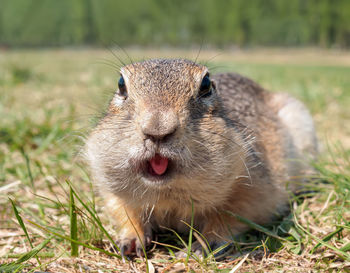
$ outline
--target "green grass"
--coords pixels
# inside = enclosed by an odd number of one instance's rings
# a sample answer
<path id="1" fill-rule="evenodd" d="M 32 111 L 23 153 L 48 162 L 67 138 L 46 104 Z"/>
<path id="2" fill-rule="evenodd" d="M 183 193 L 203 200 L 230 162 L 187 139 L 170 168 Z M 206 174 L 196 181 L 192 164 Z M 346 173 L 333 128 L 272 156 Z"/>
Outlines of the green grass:
<path id="1" fill-rule="evenodd" d="M 311 59 L 307 51 L 297 51 L 286 58 L 272 59 L 257 51 L 250 56 L 244 52 L 230 55 L 226 52 L 209 63 L 214 72 L 235 71 L 248 76 L 272 91 L 287 91 L 303 101 L 309 108 L 315 120 L 323 151 L 315 166 L 319 172 L 318 178 L 309 183 L 305 196 L 291 201 L 292 213 L 272 223 L 262 227 L 243 218 L 237 219 L 244 222 L 254 230 L 235 237 L 234 243 L 236 251 L 223 261 L 215 261 L 212 256 L 202 260 L 189 252 L 186 259 L 177 258 L 172 254 L 177 250 L 191 245 L 194 236 L 202 236 L 190 227 L 194 224 L 189 222 L 190 237 L 180 237 L 174 232 L 160 238 L 159 246 L 148 254 L 148 263 L 138 259 L 123 263 L 120 256 L 112 250 L 115 232 L 108 218 L 101 209 L 101 199 L 95 193 L 87 168 L 79 158 L 79 151 L 84 138 L 97 116 L 102 113 L 105 105 L 117 84 L 118 74 L 110 65 L 102 64 L 103 59 L 118 62 L 108 50 L 43 50 L 39 51 L 0 51 L 0 272 L 31 270 L 70 272 L 77 270 L 110 272 L 135 268 L 141 271 L 185 269 L 194 272 L 212 270 L 220 272 L 228 272 L 236 266 L 243 271 L 266 272 L 280 270 L 306 271 L 311 270 L 350 270 L 350 110 L 350 64 L 343 64 L 349 57 L 348 53 L 340 53 L 341 65 L 333 61 L 329 52 L 315 53 Z M 143 52 L 130 50 L 130 54 L 134 59 L 157 55 L 173 57 L 174 53 L 167 51 L 154 52 L 148 51 Z M 202 52 L 199 59 L 208 60 L 217 53 Z M 180 56 L 186 55 L 194 60 L 196 52 L 176 53 Z M 282 49 L 277 56 L 283 55 Z"/>

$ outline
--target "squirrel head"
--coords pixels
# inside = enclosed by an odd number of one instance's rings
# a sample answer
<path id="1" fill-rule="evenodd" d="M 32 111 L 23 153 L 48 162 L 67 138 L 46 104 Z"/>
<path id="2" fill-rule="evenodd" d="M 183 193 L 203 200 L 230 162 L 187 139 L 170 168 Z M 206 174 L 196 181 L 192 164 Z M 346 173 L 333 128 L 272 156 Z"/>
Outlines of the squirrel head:
<path id="1" fill-rule="evenodd" d="M 121 76 L 118 83 L 118 88 L 108 110 L 115 113 L 129 113 L 133 118 L 139 122 L 144 134 L 159 140 L 168 136 L 175 132 L 182 124 L 180 124 L 186 114 L 198 115 L 212 113 L 217 105 L 217 101 L 215 84 L 211 81 L 208 70 L 206 67 L 187 60 L 177 59 L 155 59 L 138 63 L 134 63 L 121 68 Z"/>
<path id="2" fill-rule="evenodd" d="M 110 103 L 107 115 L 101 121 L 88 140 L 88 152 L 93 172 L 116 192 L 135 192 L 137 188 L 143 193 L 149 188 L 158 189 L 171 188 L 189 188 L 188 181 L 202 180 L 209 180 L 215 183 L 228 173 L 234 171 L 234 166 L 239 160 L 233 162 L 232 158 L 240 152 L 239 138 L 235 136 L 234 128 L 229 128 L 223 112 L 220 97 L 206 67 L 188 60 L 178 59 L 155 59 L 127 65 L 120 69 L 121 76 L 118 82 L 118 88 Z M 209 182 L 206 186 L 213 187 Z"/>

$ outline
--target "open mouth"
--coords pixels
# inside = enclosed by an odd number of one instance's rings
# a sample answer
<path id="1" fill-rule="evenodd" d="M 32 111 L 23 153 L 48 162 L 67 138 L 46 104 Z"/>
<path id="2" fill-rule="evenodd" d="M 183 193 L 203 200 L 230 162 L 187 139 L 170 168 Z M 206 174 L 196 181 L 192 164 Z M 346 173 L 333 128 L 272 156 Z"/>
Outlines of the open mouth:
<path id="1" fill-rule="evenodd" d="M 159 176 L 163 175 L 167 172 L 169 165 L 169 159 L 158 154 L 155 155 L 155 156 L 148 161 L 148 173 L 154 176 Z"/>
<path id="2" fill-rule="evenodd" d="M 164 157 L 159 154 L 155 154 L 155 156 L 149 160 L 147 161 L 147 165 L 146 170 L 147 176 L 153 180 L 158 180 L 166 178 L 170 172 L 172 163 L 168 158 Z"/>

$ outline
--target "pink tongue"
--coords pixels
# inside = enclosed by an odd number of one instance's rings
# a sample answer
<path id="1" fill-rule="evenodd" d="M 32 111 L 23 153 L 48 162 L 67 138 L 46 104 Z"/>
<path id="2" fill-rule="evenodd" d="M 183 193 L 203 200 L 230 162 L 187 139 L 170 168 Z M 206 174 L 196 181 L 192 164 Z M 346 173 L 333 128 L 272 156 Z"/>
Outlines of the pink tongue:
<path id="1" fill-rule="evenodd" d="M 150 164 L 153 170 L 157 175 L 161 175 L 165 173 L 167 169 L 168 163 L 168 159 L 160 156 L 161 155 L 157 154 L 150 160 Z"/>

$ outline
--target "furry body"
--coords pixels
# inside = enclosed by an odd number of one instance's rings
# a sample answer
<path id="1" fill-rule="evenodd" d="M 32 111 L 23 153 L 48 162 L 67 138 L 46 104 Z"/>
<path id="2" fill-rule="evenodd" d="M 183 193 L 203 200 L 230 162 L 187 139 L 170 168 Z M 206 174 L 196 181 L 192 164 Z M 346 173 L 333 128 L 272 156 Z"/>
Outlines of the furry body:
<path id="1" fill-rule="evenodd" d="M 181 221 L 190 222 L 193 202 L 194 208 L 194 227 L 200 231 L 214 248 L 229 239 L 231 235 L 243 231 L 246 227 L 226 212 L 229 211 L 261 224 L 267 222 L 288 203 L 288 191 L 286 185 L 287 181 L 297 181 L 310 170 L 304 157 L 306 151 L 313 156 L 317 154 L 317 143 L 311 117 L 305 107 L 298 101 L 285 94 L 268 92 L 252 81 L 235 73 L 220 74 L 212 77 L 210 89 L 200 94 L 204 79 L 208 72 L 207 67 L 185 60 L 165 60 L 161 59 L 132 64 L 120 69 L 127 89 L 127 95 L 117 92 L 110 104 L 108 113 L 93 131 L 87 141 L 86 152 L 93 176 L 106 202 L 106 210 L 122 228 L 119 241 L 122 250 L 126 255 L 134 251 L 140 256 L 142 244 L 146 245 L 151 241 L 152 233 L 156 232 L 163 226 L 182 231 L 189 230 Z M 147 164 L 156 153 L 170 161 L 166 175 L 151 177 L 147 171 Z M 198 243 L 194 245 L 195 250 L 202 248 Z"/>

